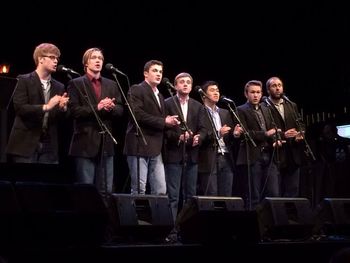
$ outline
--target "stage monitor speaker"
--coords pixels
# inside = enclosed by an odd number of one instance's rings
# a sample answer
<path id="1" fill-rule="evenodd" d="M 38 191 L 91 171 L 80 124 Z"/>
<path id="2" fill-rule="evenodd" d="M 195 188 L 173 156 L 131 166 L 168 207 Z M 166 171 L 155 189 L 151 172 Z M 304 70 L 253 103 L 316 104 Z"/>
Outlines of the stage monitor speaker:
<path id="1" fill-rule="evenodd" d="M 114 203 L 114 212 L 116 235 L 117 237 L 126 239 L 128 241 L 136 241 L 155 242 L 164 241 L 165 237 L 169 234 L 174 225 L 169 201 L 167 196 L 153 195 L 141 195 L 119 194 L 112 194 L 112 203 Z"/>
<path id="2" fill-rule="evenodd" d="M 13 107 L 9 107 L 12 101 L 14 91 L 15 91 L 18 79 L 10 77 L 4 76 L 0 76 L 0 88 L 1 92 L 0 101 L 0 128 L 1 126 L 0 133 L 0 162 L 7 162 L 6 154 L 5 149 L 6 151 L 7 140 L 9 132 L 9 128 L 13 121 L 14 116 L 14 112 Z"/>
<path id="3" fill-rule="evenodd" d="M 20 210 L 15 193 L 14 188 L 11 182 L 5 181 L 0 181 L 0 254 L 2 249 L 10 248 L 14 244 L 15 240 L 15 236 L 14 234 L 17 228 L 18 220 L 19 220 Z"/>
<path id="4" fill-rule="evenodd" d="M 350 239 L 350 199 L 334 198 L 324 198 L 316 208 L 315 217 L 315 226 L 314 233 L 320 235 L 330 237 L 342 236 Z"/>
<path id="5" fill-rule="evenodd" d="M 17 197 L 23 216 L 23 220 L 20 226 L 20 230 L 18 234 L 18 239 L 19 245 L 45 248 L 60 247 L 84 247 L 97 246 L 103 242 L 109 218 L 107 209 L 99 193 L 94 185 L 86 184 L 51 184 L 39 183 L 17 182 L 15 186 Z"/>
<path id="6" fill-rule="evenodd" d="M 257 219 L 255 211 L 245 211 L 243 198 L 237 197 L 224 197 L 202 196 L 194 196 L 191 200 L 187 202 L 179 214 L 176 223 L 178 229 L 183 243 L 198 243 L 221 244 L 225 244 L 237 242 L 249 242 L 253 243 L 258 241 L 259 237 Z"/>
<path id="7" fill-rule="evenodd" d="M 314 225 L 313 220 L 313 215 L 310 202 L 307 198 L 265 198 L 257 208 L 258 217 L 260 228 L 261 237 L 263 241 L 279 241 L 283 240 L 287 241 L 302 240 L 306 240 L 312 236 L 312 230 Z"/>

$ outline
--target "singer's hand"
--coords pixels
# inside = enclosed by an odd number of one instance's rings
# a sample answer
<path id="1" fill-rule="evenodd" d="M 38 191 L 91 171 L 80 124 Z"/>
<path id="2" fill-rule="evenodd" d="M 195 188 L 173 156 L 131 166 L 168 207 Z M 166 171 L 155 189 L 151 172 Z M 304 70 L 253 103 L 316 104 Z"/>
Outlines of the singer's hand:
<path id="1" fill-rule="evenodd" d="M 298 131 L 294 128 L 292 128 L 286 131 L 285 132 L 284 134 L 285 138 L 292 138 L 297 136 L 298 135 Z"/>
<path id="2" fill-rule="evenodd" d="M 66 92 L 61 96 L 61 97 L 59 101 L 59 108 L 64 111 L 68 110 L 67 109 L 67 104 L 69 100 L 69 98 Z"/>
<path id="3" fill-rule="evenodd" d="M 284 140 L 277 140 L 277 141 L 273 143 L 273 147 L 282 147 L 283 144 L 287 142 Z"/>
<path id="4" fill-rule="evenodd" d="M 296 136 L 295 137 L 295 141 L 300 142 L 298 141 L 304 140 L 304 132 L 302 131 L 303 132 L 298 132 Z"/>
<path id="5" fill-rule="evenodd" d="M 200 134 L 196 134 L 195 136 L 194 134 L 192 145 L 194 147 L 198 145 L 199 144 Z"/>
<path id="6" fill-rule="evenodd" d="M 185 141 L 186 143 L 188 139 L 192 136 L 192 131 L 190 134 L 187 130 L 185 133 L 185 137 L 184 134 L 181 134 L 179 138 L 180 141 Z"/>
<path id="7" fill-rule="evenodd" d="M 235 138 L 239 138 L 243 132 L 243 128 L 238 124 L 237 124 L 234 129 L 233 134 Z"/>
<path id="8" fill-rule="evenodd" d="M 168 115 L 165 120 L 165 125 L 169 127 L 171 127 L 176 126 L 180 124 L 180 121 L 176 118 L 178 118 L 178 115 L 174 115 L 170 116 Z"/>
<path id="9" fill-rule="evenodd" d="M 45 111 L 49 111 L 53 109 L 54 107 L 60 103 L 61 97 L 60 95 L 56 95 L 54 96 L 50 99 L 46 105 L 45 110 Z"/>
<path id="10" fill-rule="evenodd" d="M 274 129 L 270 129 L 265 132 L 265 134 L 267 137 L 271 137 L 276 134 L 276 129 L 272 128 Z"/>
<path id="11" fill-rule="evenodd" d="M 226 125 L 223 125 L 220 129 L 220 136 L 222 137 L 226 134 L 231 130 L 231 127 L 230 127 L 225 124 Z"/>
<path id="12" fill-rule="evenodd" d="M 99 111 L 103 109 L 106 111 L 111 111 L 115 106 L 115 102 L 114 104 L 115 98 L 111 98 L 107 97 L 103 99 L 99 102 L 99 103 L 97 107 L 97 108 Z"/>
<path id="13" fill-rule="evenodd" d="M 281 140 L 281 136 L 280 135 L 281 129 L 279 129 L 273 128 L 265 132 L 265 135 L 269 137 L 276 136 L 274 137 L 278 140 Z"/>

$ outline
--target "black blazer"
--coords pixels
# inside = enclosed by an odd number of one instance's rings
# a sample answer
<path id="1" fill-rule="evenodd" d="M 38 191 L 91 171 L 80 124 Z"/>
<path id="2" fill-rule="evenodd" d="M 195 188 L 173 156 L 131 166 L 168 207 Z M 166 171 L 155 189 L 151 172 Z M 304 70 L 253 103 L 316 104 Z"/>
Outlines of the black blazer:
<path id="1" fill-rule="evenodd" d="M 180 163 L 183 159 L 183 144 L 179 142 L 179 137 L 183 132 L 180 126 L 175 127 L 166 129 L 165 135 L 164 146 L 164 157 L 163 159 L 165 163 Z M 200 123 L 200 115 L 202 107 L 202 104 L 195 100 L 189 97 L 188 103 L 188 107 L 187 118 L 186 123 L 188 127 L 193 133 L 193 135 L 203 133 L 204 126 Z M 186 142 L 186 150 L 187 160 L 193 163 L 197 163 L 198 159 L 198 151 L 199 145 L 192 147 L 193 140 L 193 136 Z M 171 97 L 166 99 L 165 102 L 166 111 L 167 115 L 177 115 L 182 114 L 182 112 L 179 113 L 176 107 L 175 102 L 181 111 L 181 107 L 177 96 L 175 96 L 173 101 Z"/>
<path id="2" fill-rule="evenodd" d="M 249 152 L 250 164 L 253 164 L 260 157 L 263 146 L 272 153 L 273 138 L 266 136 L 262 126 L 258 120 L 256 115 L 255 110 L 249 102 L 237 107 L 237 113 L 244 127 L 245 127 L 253 141 L 254 141 L 257 147 L 254 147 L 248 139 L 248 148 Z M 241 136 L 241 141 L 236 162 L 237 165 L 247 164 L 247 144 L 245 140 L 243 133 Z M 265 122 L 267 130 L 274 128 L 272 124 L 271 116 L 269 112 L 269 108 L 264 104 L 260 104 L 261 109 Z"/>
<path id="3" fill-rule="evenodd" d="M 121 95 L 116 82 L 107 78 L 101 77 L 101 98 L 109 97 L 110 98 L 115 98 L 115 108 L 110 112 L 103 110 L 98 111 L 97 108 L 98 101 L 94 92 L 92 84 L 88 77 L 86 75 L 72 80 L 68 83 L 69 105 L 70 112 L 74 120 L 74 128 L 69 153 L 72 156 L 90 158 L 95 157 L 99 154 L 102 140 L 101 129 L 91 108 L 92 105 L 99 117 L 112 134 L 112 121 L 123 114 L 123 107 L 121 99 Z M 110 156 L 114 155 L 114 144 L 111 138 L 108 134 L 105 134 L 105 140 L 104 151 Z M 90 100 L 91 105 L 88 104 Z"/>
<path id="4" fill-rule="evenodd" d="M 272 114 L 277 126 L 281 129 L 283 133 L 289 129 L 294 128 L 298 130 L 298 126 L 296 120 L 298 116 L 295 116 L 296 114 L 298 115 L 298 109 L 296 104 L 284 101 L 284 113 L 285 117 L 284 121 L 276 107 L 272 106 Z M 289 139 L 283 138 L 287 142 L 283 146 L 280 152 L 280 157 L 281 167 L 287 167 L 289 163 L 293 163 L 297 165 L 301 165 L 302 161 L 301 155 L 303 155 L 302 150 L 302 142 L 296 142 L 294 138 Z"/>
<path id="5" fill-rule="evenodd" d="M 206 106 L 203 105 L 200 116 L 201 116 L 201 123 L 203 123 L 205 130 L 201 134 L 202 141 L 199 150 L 198 172 L 203 173 L 210 173 L 214 164 L 216 160 L 217 150 L 214 146 L 215 140 L 215 134 L 213 134 L 213 130 L 208 117 Z M 233 149 L 232 149 L 234 141 L 235 140 L 233 136 L 234 123 L 230 114 L 228 110 L 219 107 L 219 115 L 221 120 L 222 126 L 226 125 L 232 128 L 231 132 L 227 133 L 223 138 L 226 146 L 229 151 L 231 159 L 232 168 L 234 168 L 233 153 Z"/>
<path id="6" fill-rule="evenodd" d="M 145 145 L 141 137 L 136 135 L 137 130 L 135 124 L 130 117 L 129 120 L 125 138 L 124 153 L 125 155 L 132 156 L 153 157 L 161 154 L 165 124 L 165 119 L 166 115 L 165 110 L 164 100 L 163 96 L 159 93 L 160 107 L 150 85 L 147 82 L 143 81 L 142 83 L 131 86 L 128 95 L 128 100 L 133 111 L 136 119 L 146 139 L 147 145 Z"/>
<path id="7" fill-rule="evenodd" d="M 45 103 L 44 95 L 41 81 L 36 71 L 34 71 L 28 74 L 18 76 L 18 81 L 13 100 L 14 107 L 16 115 L 10 136 L 9 137 L 7 148 L 7 153 L 17 155 L 28 157 L 32 155 L 37 147 L 42 131 L 44 115 L 42 108 Z M 48 130 L 54 152 L 58 157 L 58 147 L 57 124 L 59 117 L 65 114 L 56 107 L 49 112 Z M 62 95 L 65 90 L 63 84 L 51 78 L 50 98 L 56 95 Z"/>

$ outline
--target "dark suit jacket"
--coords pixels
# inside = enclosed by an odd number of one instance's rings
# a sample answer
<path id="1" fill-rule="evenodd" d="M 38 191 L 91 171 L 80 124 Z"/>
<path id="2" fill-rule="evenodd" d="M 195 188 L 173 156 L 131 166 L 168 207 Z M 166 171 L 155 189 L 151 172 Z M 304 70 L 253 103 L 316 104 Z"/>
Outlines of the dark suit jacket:
<path id="1" fill-rule="evenodd" d="M 237 107 L 237 113 L 243 125 L 248 132 L 250 136 L 257 146 L 258 147 L 254 147 L 248 139 L 248 144 L 250 164 L 253 164 L 260 157 L 261 153 L 263 147 L 267 148 L 272 154 L 272 147 L 273 139 L 265 135 L 265 131 L 261 125 L 256 115 L 255 110 L 249 102 Z M 247 164 L 247 144 L 245 140 L 244 135 L 242 134 L 241 142 L 236 162 L 237 165 Z M 266 126 L 266 130 L 274 128 L 270 115 L 269 110 L 266 105 L 262 104 L 260 106 L 265 122 Z"/>
<path id="2" fill-rule="evenodd" d="M 163 142 L 163 136 L 165 125 L 165 118 L 166 116 L 163 96 L 159 93 L 160 107 L 154 94 L 151 87 L 149 86 L 147 82 L 143 81 L 142 83 L 131 86 L 128 95 L 128 100 L 133 111 L 136 119 L 146 139 L 147 145 L 144 144 L 141 136 L 136 135 L 137 130 L 135 124 L 132 119 L 129 120 L 125 139 L 124 154 L 130 156 L 154 157 L 161 153 Z"/>
<path id="3" fill-rule="evenodd" d="M 276 107 L 272 106 L 272 114 L 277 126 L 281 129 L 283 134 L 287 130 L 295 127 L 298 131 L 298 126 L 296 122 L 296 114 L 298 114 L 298 109 L 296 104 L 284 101 L 284 114 L 285 118 L 284 120 L 279 112 Z M 302 161 L 302 142 L 296 142 L 294 138 L 291 139 L 281 138 L 287 141 L 283 146 L 280 152 L 280 157 L 281 167 L 287 167 L 289 163 L 293 163 L 297 165 L 301 165 Z"/>
<path id="4" fill-rule="evenodd" d="M 183 132 L 180 126 L 175 127 L 166 129 L 165 135 L 164 146 L 164 159 L 163 157 L 165 163 L 180 163 L 183 159 L 183 144 L 179 142 L 179 137 Z M 202 107 L 202 104 L 195 100 L 189 97 L 188 104 L 188 110 L 186 123 L 188 127 L 193 133 L 193 135 L 200 133 L 204 128 L 200 121 L 200 115 Z M 194 147 L 192 146 L 193 140 L 193 136 L 186 142 L 186 154 L 187 160 L 193 163 L 197 163 L 198 159 L 198 145 Z M 182 112 L 179 113 L 175 104 L 176 103 L 180 111 L 181 111 L 181 107 L 177 96 L 175 96 L 173 101 L 171 97 L 165 100 L 165 104 L 166 110 L 167 115 L 177 115 L 182 114 Z"/>
<path id="5" fill-rule="evenodd" d="M 199 150 L 198 173 L 210 173 L 214 164 L 216 160 L 217 152 L 218 149 L 215 149 L 214 145 L 215 141 L 215 135 L 212 128 L 210 121 L 208 117 L 206 106 L 202 105 L 201 120 L 205 128 L 205 132 L 201 134 L 202 141 Z M 232 148 L 234 140 L 235 140 L 233 136 L 234 123 L 230 114 L 228 110 L 220 108 L 219 113 L 222 125 L 222 126 L 226 125 L 231 127 L 233 129 L 224 136 L 224 140 L 225 144 L 231 155 L 232 169 L 234 164 L 233 159 Z"/>
<path id="6" fill-rule="evenodd" d="M 74 120 L 74 130 L 71 142 L 69 153 L 72 156 L 90 158 L 95 157 L 100 153 L 102 142 L 101 128 L 91 108 L 91 106 L 94 108 L 98 116 L 112 134 L 112 121 L 123 114 L 123 107 L 121 99 L 121 95 L 116 82 L 107 78 L 101 77 L 101 99 L 106 97 L 115 98 L 115 108 L 110 112 L 103 110 L 98 111 L 97 108 L 98 101 L 94 92 L 92 84 L 88 77 L 85 74 L 84 76 L 71 80 L 68 84 L 68 92 L 70 99 L 69 104 L 70 112 Z M 106 132 L 105 137 L 104 151 L 110 156 L 114 154 L 114 144 L 110 136 Z M 90 107 L 88 100 L 92 102 Z"/>
<path id="7" fill-rule="evenodd" d="M 37 73 L 34 71 L 28 74 L 18 76 L 18 83 L 13 98 L 13 102 L 16 115 L 7 146 L 7 153 L 17 155 L 28 157 L 32 155 L 36 149 L 41 135 L 43 131 L 42 129 L 44 114 L 42 108 L 45 103 L 44 95 L 42 85 L 39 77 Z M 56 107 L 49 112 L 48 127 L 48 131 L 50 136 L 53 149 L 56 155 L 58 155 L 57 121 L 60 115 L 65 115 Z M 62 95 L 64 92 L 64 85 L 52 78 L 51 80 L 50 98 L 56 95 Z"/>

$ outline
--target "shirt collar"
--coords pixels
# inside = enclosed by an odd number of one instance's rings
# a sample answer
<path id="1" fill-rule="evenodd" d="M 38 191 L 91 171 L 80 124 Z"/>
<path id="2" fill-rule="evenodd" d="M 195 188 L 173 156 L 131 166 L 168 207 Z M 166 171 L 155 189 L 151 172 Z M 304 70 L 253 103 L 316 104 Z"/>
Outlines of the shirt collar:
<path id="1" fill-rule="evenodd" d="M 100 82 L 101 82 L 101 77 L 97 78 L 97 79 L 93 76 L 87 73 L 86 74 L 88 78 L 91 82 L 95 82 L 96 80 Z"/>
<path id="2" fill-rule="evenodd" d="M 214 109 L 212 109 L 206 105 L 206 106 L 209 110 L 211 113 L 219 113 L 220 108 L 216 105 L 215 104 Z"/>
<path id="3" fill-rule="evenodd" d="M 259 110 L 261 108 L 260 104 L 258 104 L 254 105 L 248 102 L 250 108 L 254 110 Z"/>
<path id="4" fill-rule="evenodd" d="M 177 94 L 178 99 L 181 105 L 182 104 L 188 103 L 189 99 L 189 96 L 188 96 L 185 98 L 179 97 Z"/>
<path id="5" fill-rule="evenodd" d="M 280 106 L 280 105 L 284 104 L 284 102 L 283 98 L 279 98 L 281 99 L 277 102 L 274 101 L 270 98 L 269 98 L 272 103 L 276 106 Z"/>

